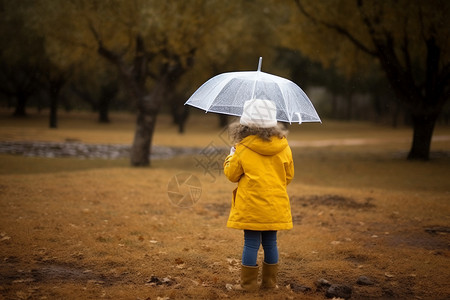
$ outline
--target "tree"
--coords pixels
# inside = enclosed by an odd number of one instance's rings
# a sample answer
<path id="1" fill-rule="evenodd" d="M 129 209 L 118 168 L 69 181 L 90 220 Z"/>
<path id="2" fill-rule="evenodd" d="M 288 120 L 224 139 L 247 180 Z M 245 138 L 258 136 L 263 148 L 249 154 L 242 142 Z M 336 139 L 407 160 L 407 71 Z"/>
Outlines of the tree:
<path id="1" fill-rule="evenodd" d="M 38 89 L 38 85 L 36 84 L 37 74 L 36 66 L 25 61 L 13 63 L 6 61 L 2 61 L 0 64 L 0 92 L 11 98 L 15 98 L 16 101 L 15 106 L 15 110 L 13 114 L 16 117 L 22 117 L 26 116 L 26 109 L 27 103 L 30 97 L 35 94 Z"/>
<path id="2" fill-rule="evenodd" d="M 269 20 L 278 19 L 280 12 L 279 7 L 270 5 L 267 1 L 248 0 L 224 1 L 227 8 L 223 10 L 221 1 L 210 1 L 211 5 L 220 13 L 219 26 L 214 27 L 214 31 L 208 37 L 206 45 L 198 48 L 196 52 L 195 63 L 180 82 L 181 89 L 187 96 L 186 100 L 200 85 L 213 76 L 226 72 L 256 70 L 259 57 L 263 57 L 263 67 L 266 71 L 275 69 L 276 48 L 279 42 L 279 36 L 278 27 Z M 217 114 L 218 120 L 218 126 L 222 128 L 228 125 L 229 118 L 227 115 Z M 182 117 L 185 109 L 180 109 Z"/>
<path id="3" fill-rule="evenodd" d="M 0 1 L 0 11 L 3 15 L 0 21 L 0 39 L 2 46 L 0 50 L 0 92 L 12 98 L 16 98 L 16 106 L 14 116 L 21 117 L 26 116 L 26 108 L 29 98 L 35 94 L 39 88 L 38 81 L 42 61 L 45 57 L 45 52 L 43 46 L 43 39 L 34 32 L 25 28 L 25 17 L 24 12 L 28 4 L 25 0 L 19 3 L 14 3 L 6 1 Z"/>
<path id="4" fill-rule="evenodd" d="M 450 76 L 450 47 L 449 38 L 450 22 L 448 16 L 450 12 L 450 2 L 441 0 L 419 1 L 397 0 L 398 1 L 348 0 L 320 1 L 310 2 L 293 0 L 304 22 L 310 25 L 309 33 L 303 25 L 299 30 L 307 45 L 302 49 L 307 54 L 325 62 L 334 62 L 343 69 L 358 55 L 364 54 L 377 60 L 398 98 L 411 114 L 413 126 L 413 141 L 408 156 L 409 160 L 428 160 L 434 126 L 439 115 L 450 96 L 449 86 Z M 335 51 L 328 49 L 332 44 Z"/>
<path id="5" fill-rule="evenodd" d="M 4 79 L 2 82 L 2 89 L 4 93 L 16 96 L 17 102 L 15 116 L 24 116 L 27 102 L 29 98 L 39 90 L 47 91 L 50 101 L 50 111 L 49 124 L 51 128 L 57 128 L 57 110 L 61 91 L 67 81 L 73 67 L 65 62 L 65 54 L 54 50 L 60 50 L 49 47 L 47 39 L 39 28 L 35 26 L 30 26 L 31 21 L 37 16 L 33 13 L 32 8 L 35 3 L 29 0 L 24 0 L 17 3 L 11 3 L 7 1 L 1 1 L 0 7 L 5 13 L 6 17 L 2 19 L 2 38 L 4 47 L 1 52 L 2 62 L 0 66 L 0 71 Z"/>
<path id="6" fill-rule="evenodd" d="M 35 26 L 44 31 L 49 47 L 66 53 L 65 63 L 87 58 L 79 55 L 85 51 L 101 56 L 117 68 L 122 84 L 127 90 L 130 98 L 137 110 L 136 130 L 131 153 L 131 165 L 136 166 L 146 166 L 150 164 L 149 156 L 156 119 L 161 106 L 166 100 L 168 92 L 176 87 L 180 79 L 192 65 L 199 47 L 212 46 L 217 48 L 221 46 L 221 42 L 212 43 L 219 38 L 213 35 L 216 27 L 229 25 L 229 29 L 233 28 L 233 23 L 228 20 L 226 12 L 237 5 L 216 1 L 196 0 L 178 1 L 137 0 L 133 1 L 115 0 L 83 0 L 61 1 L 39 0 L 33 7 Z"/>
<path id="7" fill-rule="evenodd" d="M 108 63 L 103 61 L 103 59 L 99 57 L 99 61 L 81 64 L 72 78 L 70 86 L 70 91 L 74 93 L 79 98 L 91 106 L 91 107 L 94 112 L 98 112 L 98 121 L 101 123 L 110 123 L 109 112 L 110 106 L 114 104 L 114 100 L 116 100 L 119 92 L 119 83 L 116 70 Z"/>

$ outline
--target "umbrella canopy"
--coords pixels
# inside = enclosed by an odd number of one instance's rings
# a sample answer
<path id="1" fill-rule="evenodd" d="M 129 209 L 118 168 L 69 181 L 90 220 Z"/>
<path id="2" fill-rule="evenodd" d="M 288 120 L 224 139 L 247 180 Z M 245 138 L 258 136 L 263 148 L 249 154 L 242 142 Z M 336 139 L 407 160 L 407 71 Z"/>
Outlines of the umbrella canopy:
<path id="1" fill-rule="evenodd" d="M 313 105 L 308 97 L 302 89 L 290 80 L 274 75 L 266 73 L 261 71 L 262 58 L 260 58 L 257 71 L 252 71 L 232 72 L 220 74 L 210 79 L 199 88 L 195 92 L 188 100 L 186 104 L 211 112 L 236 116 L 242 116 L 244 104 L 247 100 L 259 99 L 272 101 L 276 106 L 277 111 L 276 120 L 283 122 L 296 122 L 300 123 L 305 122 L 321 122 L 321 121 Z"/>

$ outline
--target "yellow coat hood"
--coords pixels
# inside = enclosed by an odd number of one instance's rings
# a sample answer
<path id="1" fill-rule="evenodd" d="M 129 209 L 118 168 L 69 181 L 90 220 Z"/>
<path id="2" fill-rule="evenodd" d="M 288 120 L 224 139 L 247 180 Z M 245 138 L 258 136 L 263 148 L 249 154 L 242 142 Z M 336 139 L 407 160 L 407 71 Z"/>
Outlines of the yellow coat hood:
<path id="1" fill-rule="evenodd" d="M 254 230 L 283 230 L 292 228 L 292 219 L 289 198 L 286 191 L 286 187 L 291 181 L 294 175 L 294 168 L 291 151 L 286 138 L 271 137 L 271 141 L 264 141 L 255 135 L 244 138 L 236 147 L 235 154 L 227 156 L 224 163 L 224 173 L 231 182 L 238 182 L 238 186 L 233 192 L 232 205 L 227 225 L 232 228 Z"/>

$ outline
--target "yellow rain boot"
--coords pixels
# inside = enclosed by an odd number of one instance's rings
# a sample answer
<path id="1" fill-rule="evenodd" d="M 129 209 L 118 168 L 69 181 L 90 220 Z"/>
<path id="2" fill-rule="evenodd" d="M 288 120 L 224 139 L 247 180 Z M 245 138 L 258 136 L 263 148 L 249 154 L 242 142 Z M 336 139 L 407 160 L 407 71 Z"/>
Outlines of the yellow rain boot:
<path id="1" fill-rule="evenodd" d="M 264 262 L 263 261 L 262 274 L 262 281 L 261 288 L 271 289 L 277 287 L 277 281 L 278 263 L 276 264 L 268 264 Z"/>
<path id="2" fill-rule="evenodd" d="M 242 265 L 241 268 L 241 286 L 243 290 L 248 291 L 253 291 L 257 290 L 258 286 L 257 280 L 258 276 L 259 268 L 258 266 L 248 266 Z"/>

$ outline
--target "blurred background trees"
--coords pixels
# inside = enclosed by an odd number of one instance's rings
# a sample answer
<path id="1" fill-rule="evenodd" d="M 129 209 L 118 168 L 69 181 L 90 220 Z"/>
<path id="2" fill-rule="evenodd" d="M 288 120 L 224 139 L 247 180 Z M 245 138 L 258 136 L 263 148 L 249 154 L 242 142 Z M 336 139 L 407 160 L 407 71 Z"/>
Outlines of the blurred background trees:
<path id="1" fill-rule="evenodd" d="M 0 52 L 0 90 L 3 106 L 14 107 L 14 116 L 25 116 L 27 107 L 49 110 L 49 126 L 57 128 L 57 113 L 60 105 L 67 109 L 91 109 L 97 112 L 99 122 L 110 122 L 109 109 L 135 111 L 137 117 L 131 164 L 137 166 L 150 165 L 149 153 L 157 115 L 161 110 L 171 113 L 180 133 L 184 132 L 189 110 L 183 104 L 200 85 L 214 75 L 228 71 L 255 70 L 259 56 L 264 56 L 263 71 L 287 77 L 297 83 L 309 94 L 322 118 L 354 120 L 360 119 L 393 124 L 412 123 L 414 130 L 414 141 L 409 155 L 410 159 L 427 159 L 434 125 L 443 111 L 448 116 L 449 77 L 448 2 L 436 0 L 426 1 L 374 1 L 352 0 L 309 1 L 293 0 L 236 0 L 232 1 L 210 0 L 165 1 L 151 0 L 77 0 L 63 1 L 41 0 L 23 0 L 16 2 L 0 0 L 2 48 Z M 226 117 L 221 117 L 220 124 L 226 125 Z"/>
<path id="2" fill-rule="evenodd" d="M 25 11 L 30 2 L 13 3 L 6 1 L 2 1 L 0 7 L 1 12 L 3 16 L 0 21 L 0 37 L 2 46 L 0 54 L 0 91 L 4 100 L 5 98 L 9 106 L 15 106 L 14 116 L 21 117 L 26 116 L 26 107 L 31 97 L 35 96 L 39 91 L 39 80 L 43 63 L 46 58 L 44 43 L 42 36 L 26 27 L 26 16 Z M 40 108 L 40 102 L 36 105 Z"/>
<path id="3" fill-rule="evenodd" d="M 413 142 L 407 159 L 428 160 L 433 131 L 436 122 L 450 96 L 450 51 L 449 34 L 450 23 L 448 16 L 450 5 L 448 1 L 435 0 L 425 1 L 386 1 L 356 0 L 310 1 L 294 0 L 301 16 L 297 18 L 305 20 L 301 27 L 294 30 L 303 41 L 311 42 L 308 46 L 300 48 L 310 57 L 314 57 L 324 64 L 332 63 L 340 70 L 350 75 L 360 73 L 361 68 L 365 69 L 365 76 L 371 76 L 376 63 L 383 73 L 399 101 L 410 115 L 413 127 Z M 290 39 L 290 44 L 295 39 Z"/>

